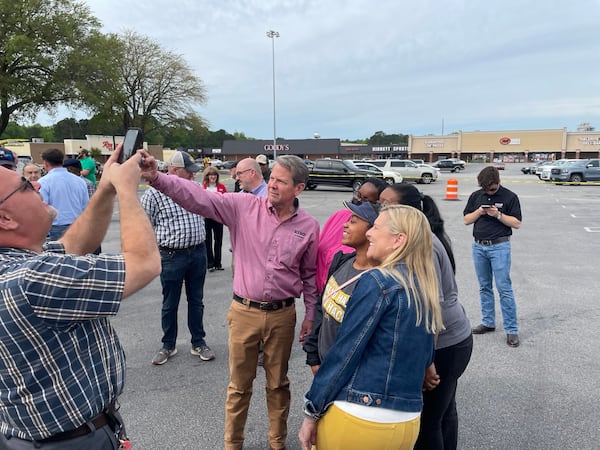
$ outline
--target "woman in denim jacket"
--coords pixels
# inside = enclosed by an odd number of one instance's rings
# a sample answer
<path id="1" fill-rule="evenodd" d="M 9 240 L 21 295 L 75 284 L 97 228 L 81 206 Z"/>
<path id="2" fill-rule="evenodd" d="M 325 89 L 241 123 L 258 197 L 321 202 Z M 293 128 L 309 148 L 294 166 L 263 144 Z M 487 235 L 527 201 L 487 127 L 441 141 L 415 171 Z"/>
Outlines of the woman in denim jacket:
<path id="1" fill-rule="evenodd" d="M 438 282 L 432 259 L 432 239 L 429 224 L 423 213 L 412 207 L 397 205 L 384 208 L 367 235 L 370 242 L 367 256 L 381 264 L 376 268 L 364 273 L 359 280 L 347 305 L 344 318 L 333 345 L 323 361 L 305 398 L 304 412 L 306 416 L 299 434 L 302 450 L 309 450 L 314 443 L 318 450 L 353 449 L 412 449 L 419 431 L 424 372 L 433 360 L 434 334 L 443 329 L 438 294 Z"/>

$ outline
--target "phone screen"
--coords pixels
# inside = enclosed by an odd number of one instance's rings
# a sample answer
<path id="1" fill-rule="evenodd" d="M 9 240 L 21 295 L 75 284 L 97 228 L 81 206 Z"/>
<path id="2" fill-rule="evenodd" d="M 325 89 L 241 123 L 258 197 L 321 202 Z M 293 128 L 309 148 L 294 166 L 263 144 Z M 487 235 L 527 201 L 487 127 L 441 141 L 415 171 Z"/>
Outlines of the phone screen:
<path id="1" fill-rule="evenodd" d="M 139 128 L 129 128 L 126 133 L 125 138 L 123 143 L 123 147 L 118 161 L 120 163 L 130 158 L 138 149 L 143 147 L 143 131 Z"/>

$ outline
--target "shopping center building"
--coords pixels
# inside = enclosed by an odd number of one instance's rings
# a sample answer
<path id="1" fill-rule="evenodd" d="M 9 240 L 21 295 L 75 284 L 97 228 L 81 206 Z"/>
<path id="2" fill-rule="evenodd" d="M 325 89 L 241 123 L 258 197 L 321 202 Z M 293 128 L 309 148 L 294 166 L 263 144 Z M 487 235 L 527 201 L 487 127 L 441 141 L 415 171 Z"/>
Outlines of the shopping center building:
<path id="1" fill-rule="evenodd" d="M 422 159 L 427 162 L 433 162 L 442 158 L 456 157 L 471 162 L 525 162 L 550 159 L 554 160 L 564 158 L 600 158 L 600 132 L 588 131 L 569 132 L 564 128 L 562 129 L 457 132 L 450 135 L 436 136 L 409 136 L 408 146 L 374 146 L 343 143 L 335 139 L 277 140 L 276 148 L 271 140 L 225 141 L 222 149 L 212 149 L 211 156 L 225 160 L 257 155 L 263 153 L 272 157 L 274 146 L 277 155 L 292 154 L 308 159 L 313 159 L 326 157 L 344 159 L 362 159 L 397 158 Z"/>
<path id="2" fill-rule="evenodd" d="M 376 146 L 344 143 L 337 139 L 322 138 L 304 139 L 278 139 L 274 145 L 273 140 L 226 140 L 221 148 L 193 149 L 197 156 L 216 158 L 223 161 L 254 157 L 259 154 L 266 154 L 271 158 L 287 154 L 296 155 L 304 159 L 330 158 L 345 159 L 375 159 L 386 158 L 421 159 L 427 162 L 433 162 L 439 159 L 453 157 L 460 158 L 468 162 L 525 162 L 566 158 L 600 158 L 600 134 L 587 124 L 582 124 L 577 132 L 568 132 L 566 128 L 557 129 L 496 131 L 461 131 L 447 135 L 409 136 L 408 145 Z M 76 154 L 83 148 L 100 150 L 104 160 L 111 154 L 113 149 L 124 138 L 121 136 L 87 136 L 86 140 L 65 140 L 64 143 L 21 142 L 6 146 L 20 155 L 31 155 L 35 163 L 41 163 L 41 152 L 47 148 L 56 147 L 63 149 L 67 154 Z M 159 159 L 167 160 L 172 151 L 150 143 L 145 145 L 148 151 Z"/>

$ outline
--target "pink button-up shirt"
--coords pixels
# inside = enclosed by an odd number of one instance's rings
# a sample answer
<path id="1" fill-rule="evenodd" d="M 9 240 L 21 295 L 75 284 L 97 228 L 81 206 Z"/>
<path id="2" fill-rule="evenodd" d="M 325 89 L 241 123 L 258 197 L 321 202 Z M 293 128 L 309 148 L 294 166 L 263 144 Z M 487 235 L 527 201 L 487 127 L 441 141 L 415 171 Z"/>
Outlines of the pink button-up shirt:
<path id="1" fill-rule="evenodd" d="M 218 221 L 229 227 L 232 247 L 235 254 L 235 265 L 233 289 L 236 294 L 242 297 L 263 301 L 281 300 L 290 297 L 299 297 L 303 293 L 305 306 L 305 320 L 313 320 L 315 305 L 317 301 L 316 276 L 316 266 L 319 231 L 319 225 L 316 219 L 300 208 L 296 208 L 296 214 L 289 219 L 281 222 L 267 198 L 241 193 L 230 193 L 220 194 L 204 190 L 202 186 L 178 177 L 172 177 L 159 173 L 152 186 L 170 197 L 187 210 Z"/>

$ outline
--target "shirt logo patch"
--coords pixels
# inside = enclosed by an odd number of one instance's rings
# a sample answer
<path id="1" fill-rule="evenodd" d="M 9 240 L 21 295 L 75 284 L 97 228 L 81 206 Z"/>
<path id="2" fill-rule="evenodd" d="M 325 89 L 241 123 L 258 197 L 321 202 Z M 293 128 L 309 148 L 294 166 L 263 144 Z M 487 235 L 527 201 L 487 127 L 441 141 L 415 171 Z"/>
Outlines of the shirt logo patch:
<path id="1" fill-rule="evenodd" d="M 294 234 L 295 236 L 303 239 L 306 235 L 306 233 L 298 230 L 294 230 Z"/>

